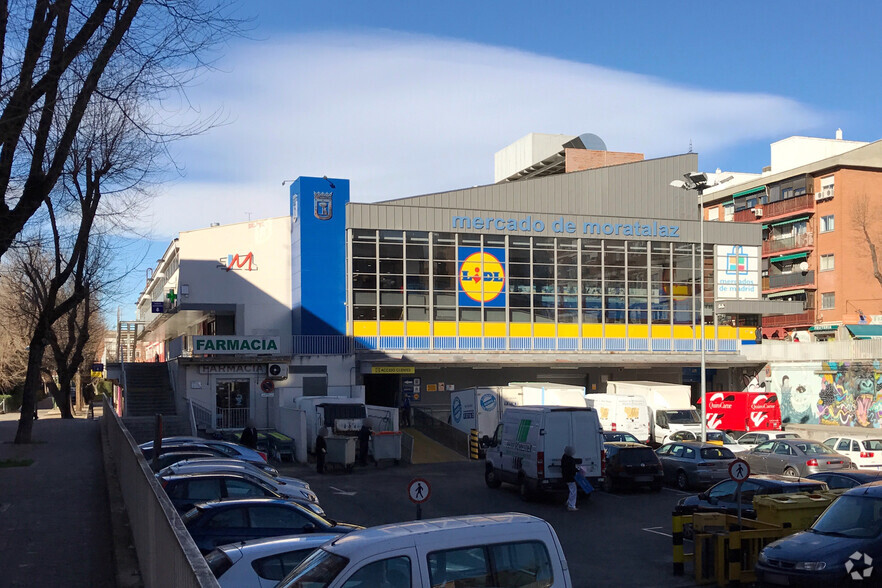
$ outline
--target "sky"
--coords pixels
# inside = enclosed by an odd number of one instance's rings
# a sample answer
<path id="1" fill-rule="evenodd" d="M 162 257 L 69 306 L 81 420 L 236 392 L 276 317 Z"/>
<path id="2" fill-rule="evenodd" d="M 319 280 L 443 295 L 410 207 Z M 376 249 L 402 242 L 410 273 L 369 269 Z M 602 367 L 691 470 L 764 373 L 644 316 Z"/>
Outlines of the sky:
<path id="1" fill-rule="evenodd" d="M 794 135 L 832 138 L 839 127 L 847 140 L 872 141 L 881 138 L 882 54 L 882 3 L 849 1 L 756 2 L 645 1 L 543 3 L 449 0 L 443 3 L 270 0 L 243 0 L 239 11 L 252 19 L 248 33 L 225 46 L 214 67 L 186 92 L 189 103 L 203 113 L 219 113 L 223 124 L 172 147 L 177 172 L 158 188 L 140 227 L 151 239 L 132 241 L 130 265 L 137 267 L 117 298 L 124 317 L 131 318 L 146 273 L 180 231 L 289 214 L 286 181 L 307 175 L 350 179 L 352 201 L 370 202 L 493 183 L 493 153 L 531 132 L 573 135 L 590 132 L 602 137 L 609 150 L 639 152 L 650 158 L 697 151 L 701 169 L 759 173 L 769 162 L 769 143 Z"/>

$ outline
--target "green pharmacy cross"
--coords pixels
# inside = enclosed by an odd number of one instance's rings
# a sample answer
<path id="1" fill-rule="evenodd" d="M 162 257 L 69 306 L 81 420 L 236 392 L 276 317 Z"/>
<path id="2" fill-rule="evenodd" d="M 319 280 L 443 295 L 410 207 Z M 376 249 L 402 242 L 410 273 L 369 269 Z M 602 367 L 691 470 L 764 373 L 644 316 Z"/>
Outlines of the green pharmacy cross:
<path id="1" fill-rule="evenodd" d="M 172 304 L 173 306 L 177 297 L 174 290 L 172 288 L 165 297 L 170 301 L 171 306 Z"/>

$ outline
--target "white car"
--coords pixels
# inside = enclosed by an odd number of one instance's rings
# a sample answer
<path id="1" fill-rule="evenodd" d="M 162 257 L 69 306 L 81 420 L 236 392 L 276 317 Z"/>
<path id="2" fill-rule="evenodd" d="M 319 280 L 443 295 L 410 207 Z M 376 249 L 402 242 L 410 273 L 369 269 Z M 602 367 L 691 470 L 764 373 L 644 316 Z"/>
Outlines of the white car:
<path id="1" fill-rule="evenodd" d="M 172 475 L 198 473 L 236 473 L 259 481 L 282 496 L 309 502 L 308 507 L 313 511 L 321 515 L 325 514 L 319 505 L 318 497 L 310 488 L 307 483 L 295 478 L 277 477 L 270 476 L 254 466 L 232 459 L 228 460 L 220 459 L 195 459 L 180 461 L 165 468 L 158 473 L 157 477 L 162 477 Z"/>
<path id="2" fill-rule="evenodd" d="M 716 444 L 720 444 L 734 453 L 740 453 L 748 451 L 754 446 L 750 445 L 746 445 L 736 441 L 729 435 L 722 431 L 712 430 L 706 431 L 707 441 Z"/>
<path id="3" fill-rule="evenodd" d="M 802 438 L 798 433 L 776 430 L 759 430 L 746 433 L 736 440 L 741 445 L 749 446 L 750 448 L 770 440 L 783 439 L 797 439 Z"/>
<path id="4" fill-rule="evenodd" d="M 310 554 L 321 545 L 338 537 L 340 535 L 323 533 L 260 539 L 221 546 L 209 553 L 205 557 L 221 588 L 273 588 Z"/>
<path id="5" fill-rule="evenodd" d="M 859 439 L 851 437 L 833 437 L 827 439 L 822 443 L 837 452 L 850 458 L 856 465 L 856 467 L 863 469 L 882 469 L 882 439 Z"/>

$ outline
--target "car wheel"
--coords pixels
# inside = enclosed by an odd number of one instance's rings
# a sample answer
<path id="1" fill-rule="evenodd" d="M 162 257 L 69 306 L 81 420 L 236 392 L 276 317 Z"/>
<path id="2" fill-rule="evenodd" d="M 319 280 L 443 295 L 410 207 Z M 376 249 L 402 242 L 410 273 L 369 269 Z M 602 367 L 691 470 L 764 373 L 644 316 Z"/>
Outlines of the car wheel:
<path id="1" fill-rule="evenodd" d="M 522 501 L 527 502 L 532 501 L 533 496 L 527 483 L 525 479 L 521 479 L 519 486 L 519 494 Z"/>
<path id="2" fill-rule="evenodd" d="M 678 489 L 683 490 L 688 490 L 689 486 L 689 482 L 687 474 L 682 470 L 677 473 L 676 484 Z"/>
<path id="3" fill-rule="evenodd" d="M 783 473 L 785 476 L 794 477 L 799 477 L 799 472 L 795 468 L 791 467 L 788 466 L 784 471 Z"/>
<path id="4" fill-rule="evenodd" d="M 603 481 L 602 488 L 605 492 L 609 493 L 613 493 L 615 488 L 615 483 L 611 476 L 605 476 Z"/>
<path id="5" fill-rule="evenodd" d="M 501 482 L 495 470 L 492 466 L 488 466 L 485 471 L 485 482 L 488 487 L 495 489 L 500 487 Z"/>

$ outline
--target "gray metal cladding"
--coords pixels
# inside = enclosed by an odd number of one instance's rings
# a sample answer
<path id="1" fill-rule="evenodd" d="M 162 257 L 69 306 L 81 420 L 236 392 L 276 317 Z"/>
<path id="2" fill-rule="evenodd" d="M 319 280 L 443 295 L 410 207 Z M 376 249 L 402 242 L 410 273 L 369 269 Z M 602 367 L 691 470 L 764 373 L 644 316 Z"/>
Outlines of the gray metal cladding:
<path id="1" fill-rule="evenodd" d="M 697 169 L 697 154 L 681 155 L 572 173 L 373 203 L 348 203 L 347 226 L 351 228 L 413 230 L 422 231 L 629 239 L 643 236 L 648 239 L 687 242 L 699 242 L 699 226 L 697 192 L 671 187 L 669 182 Z M 707 243 L 757 245 L 761 244 L 761 225 L 749 223 L 714 222 L 705 222 L 705 239 Z M 508 228 L 512 219 L 520 225 L 528 218 L 535 229 L 535 221 L 542 223 L 543 231 L 513 231 Z M 614 233 L 590 234 L 595 223 L 602 228 L 610 228 Z M 638 235 L 621 235 L 624 225 L 632 226 Z M 676 235 L 660 231 L 662 225 L 676 228 Z M 553 224 L 557 221 L 563 230 L 555 232 Z M 506 229 L 499 229 L 499 220 L 505 220 Z M 461 218 L 471 219 L 466 229 Z M 568 231 L 568 223 L 575 225 L 575 231 Z M 645 226 L 653 227 L 647 236 Z"/>

